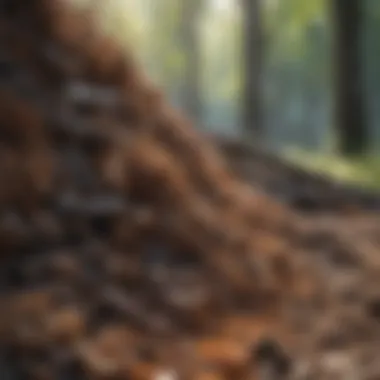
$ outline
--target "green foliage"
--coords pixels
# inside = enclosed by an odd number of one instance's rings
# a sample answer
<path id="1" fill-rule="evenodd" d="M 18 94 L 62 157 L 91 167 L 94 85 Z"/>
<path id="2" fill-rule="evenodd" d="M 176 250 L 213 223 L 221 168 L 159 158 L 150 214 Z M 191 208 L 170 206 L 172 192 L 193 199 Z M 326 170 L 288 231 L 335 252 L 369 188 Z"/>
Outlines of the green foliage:
<path id="1" fill-rule="evenodd" d="M 289 149 L 284 155 L 287 159 L 299 166 L 317 172 L 327 175 L 329 177 L 350 183 L 357 184 L 366 188 L 380 190 L 380 156 L 370 156 L 353 159 L 349 159 L 333 154 L 329 155 L 325 154 L 313 154 L 309 152 L 298 149 Z"/>
<path id="2" fill-rule="evenodd" d="M 164 88 L 170 89 L 174 83 L 178 83 L 180 76 L 183 60 L 178 39 L 180 24 L 180 0 L 160 0 L 159 2 L 154 0 L 146 0 L 149 10 L 149 25 L 146 30 L 147 35 L 149 35 L 150 44 L 149 45 L 149 51 L 146 55 L 152 75 Z"/>
<path id="3" fill-rule="evenodd" d="M 204 90 L 206 99 L 212 99 L 216 101 L 230 103 L 236 101 L 240 90 L 241 74 L 241 29 L 239 26 L 239 13 L 236 11 L 220 11 L 216 13 L 214 9 L 210 7 L 204 15 L 202 32 L 203 38 L 203 66 Z"/>
<path id="4" fill-rule="evenodd" d="M 266 29 L 268 39 L 267 41 L 270 45 L 272 54 L 275 54 L 275 59 L 280 59 L 286 56 L 298 56 L 308 42 L 306 38 L 308 28 L 312 25 L 327 22 L 325 13 L 326 7 L 325 0 L 286 0 L 288 1 L 275 0 L 276 6 L 270 5 L 274 0 L 267 2 L 265 15 L 267 28 Z"/>

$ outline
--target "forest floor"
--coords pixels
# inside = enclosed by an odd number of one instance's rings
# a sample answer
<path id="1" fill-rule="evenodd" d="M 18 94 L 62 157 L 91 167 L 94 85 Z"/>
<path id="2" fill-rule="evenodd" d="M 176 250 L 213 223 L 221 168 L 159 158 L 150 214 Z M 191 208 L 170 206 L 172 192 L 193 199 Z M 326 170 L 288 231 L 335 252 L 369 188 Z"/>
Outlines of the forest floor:
<path id="1" fill-rule="evenodd" d="M 358 177 L 363 175 L 361 168 L 366 168 L 370 174 L 372 166 L 364 162 L 354 166 L 348 161 L 342 163 L 350 169 L 338 181 L 334 171 L 338 166 L 327 169 L 328 165 L 325 159 L 315 160 L 313 164 L 300 164 L 300 157 L 307 158 L 311 155 L 295 155 L 295 160 L 285 160 L 252 146 L 222 139 L 221 145 L 236 173 L 256 188 L 270 195 L 302 215 L 304 228 L 312 230 L 310 244 L 304 251 L 323 277 L 326 285 L 325 291 L 330 294 L 339 294 L 339 302 L 334 301 L 325 309 L 329 310 L 326 316 L 314 309 L 314 313 L 318 314 L 315 331 L 308 326 L 303 327 L 310 344 L 313 339 L 319 340 L 320 353 L 314 357 L 314 361 L 310 362 L 310 351 L 306 356 L 305 362 L 296 364 L 297 370 L 290 375 L 289 379 L 378 379 L 380 375 L 380 368 L 373 359 L 378 355 L 376 345 L 380 345 L 380 336 L 376 333 L 380 326 L 380 282 L 377 275 L 373 276 L 364 268 L 380 268 L 379 221 L 380 192 L 376 191 L 378 184 L 372 179 L 372 186 L 358 186 Z M 301 327 L 304 322 L 302 315 L 308 312 L 303 303 L 293 307 Z M 265 378 L 284 378 L 274 376 Z"/>
<path id="2" fill-rule="evenodd" d="M 0 321 L 0 379 L 19 380 L 221 380 L 342 379 L 375 380 L 380 377 L 380 237 L 379 195 L 343 185 L 295 168 L 265 152 L 231 141 L 212 141 L 196 132 L 191 123 L 173 110 L 140 71 L 136 63 L 93 25 L 87 14 L 80 14 L 58 0 L 31 0 L 27 2 L 4 1 L 0 10 Z"/>
<path id="3" fill-rule="evenodd" d="M 222 148 L 234 170 L 240 177 L 290 206 L 302 211 L 345 210 L 357 208 L 375 211 L 380 207 L 380 191 L 378 187 L 377 167 L 374 161 L 360 161 L 356 160 L 352 162 L 336 158 L 329 158 L 325 156 L 314 156 L 306 153 L 298 152 L 286 155 L 275 154 L 253 144 L 249 144 L 226 138 L 212 136 L 213 140 Z"/>
<path id="4" fill-rule="evenodd" d="M 354 158 L 346 158 L 335 154 L 311 153 L 301 149 L 287 149 L 283 155 L 284 158 L 294 164 L 314 172 L 323 174 L 333 179 L 337 179 L 341 181 L 374 190 L 380 191 L 380 159 L 378 155 L 371 155 Z"/>

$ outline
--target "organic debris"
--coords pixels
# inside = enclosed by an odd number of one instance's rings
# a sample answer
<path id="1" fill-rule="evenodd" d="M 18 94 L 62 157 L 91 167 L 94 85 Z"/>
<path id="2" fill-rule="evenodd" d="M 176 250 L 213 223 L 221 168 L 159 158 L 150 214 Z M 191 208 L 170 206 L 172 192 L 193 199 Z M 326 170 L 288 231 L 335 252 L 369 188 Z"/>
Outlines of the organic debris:
<path id="1" fill-rule="evenodd" d="M 0 297 L 0 370 L 2 378 L 14 380 L 84 380 L 271 379 L 344 378 L 357 372 L 356 378 L 367 379 L 380 373 L 378 362 L 380 330 L 379 319 L 379 272 L 373 232 L 368 229 L 377 222 L 368 218 L 310 221 L 236 178 L 214 146 L 191 127 L 190 123 L 171 109 L 159 93 L 140 72 L 131 57 L 121 53 L 116 44 L 93 25 L 89 16 L 58 0 L 3 0 L 0 4 L 0 242 L 2 253 Z"/>

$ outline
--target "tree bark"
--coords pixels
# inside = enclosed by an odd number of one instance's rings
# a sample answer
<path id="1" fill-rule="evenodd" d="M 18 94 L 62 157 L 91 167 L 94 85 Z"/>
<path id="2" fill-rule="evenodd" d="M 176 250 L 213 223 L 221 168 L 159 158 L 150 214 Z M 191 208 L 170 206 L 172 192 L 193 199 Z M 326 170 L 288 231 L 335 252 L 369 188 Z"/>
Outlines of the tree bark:
<path id="1" fill-rule="evenodd" d="M 363 19 L 362 0 L 332 0 L 332 7 L 334 38 L 334 59 L 335 95 L 335 123 L 338 134 L 338 148 L 341 153 L 347 155 L 356 155 L 364 153 L 367 149 L 369 139 L 365 108 L 362 72 L 361 45 L 361 35 Z"/>
<path id="2" fill-rule="evenodd" d="M 243 123 L 244 129 L 247 135 L 253 135 L 256 137 L 262 137 L 263 131 L 263 118 L 262 95 L 262 65 L 263 35 L 261 11 L 261 0 L 242 0 L 243 20 L 244 55 L 243 60 L 243 70 L 244 74 L 243 89 Z"/>

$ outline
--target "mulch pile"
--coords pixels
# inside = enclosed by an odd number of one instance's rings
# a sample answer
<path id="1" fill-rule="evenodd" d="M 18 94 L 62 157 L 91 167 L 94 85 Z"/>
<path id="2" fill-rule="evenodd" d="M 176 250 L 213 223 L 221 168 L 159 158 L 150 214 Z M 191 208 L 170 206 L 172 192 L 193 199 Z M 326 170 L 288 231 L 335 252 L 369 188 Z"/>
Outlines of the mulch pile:
<path id="1" fill-rule="evenodd" d="M 142 74 L 131 57 L 121 54 L 116 44 L 94 26 L 88 14 L 75 11 L 59 0 L 0 1 L 0 244 L 1 253 L 0 300 L 0 378 L 14 380 L 61 380 L 292 379 L 376 379 L 380 374 L 380 298 L 377 218 L 366 213 L 343 217 L 327 214 L 311 217 L 302 215 L 237 179 L 217 149 L 190 126 L 188 121 L 176 114 Z"/>

